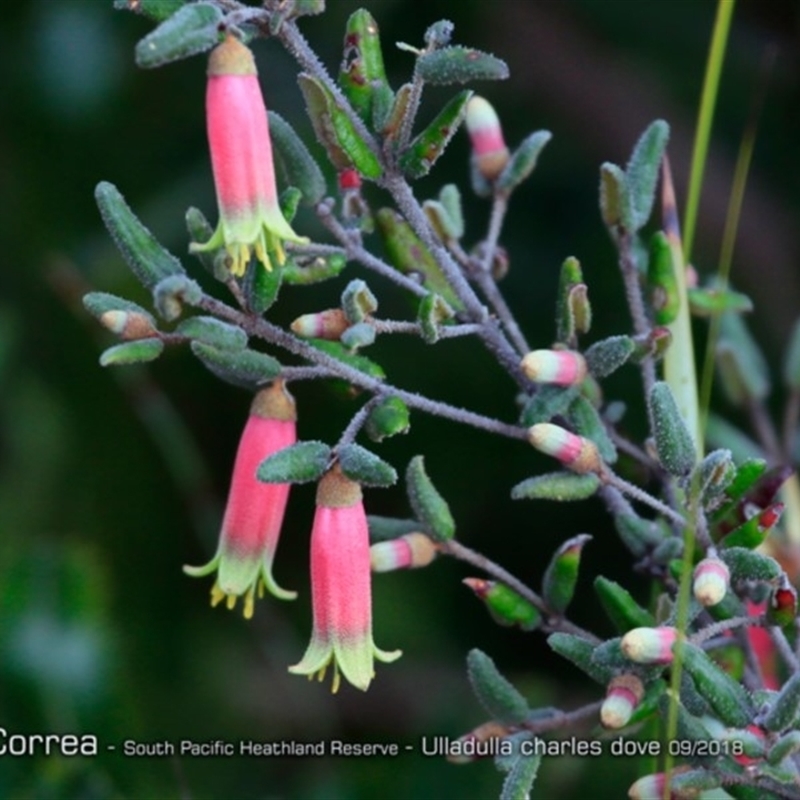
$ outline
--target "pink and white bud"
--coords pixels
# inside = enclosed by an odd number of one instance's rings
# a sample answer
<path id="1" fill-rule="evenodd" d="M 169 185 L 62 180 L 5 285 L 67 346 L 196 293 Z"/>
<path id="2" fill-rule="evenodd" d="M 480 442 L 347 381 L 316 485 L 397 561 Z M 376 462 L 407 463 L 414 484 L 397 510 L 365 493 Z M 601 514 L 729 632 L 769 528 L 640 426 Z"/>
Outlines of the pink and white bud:
<path id="1" fill-rule="evenodd" d="M 538 383 L 553 384 L 563 386 L 570 386 L 578 384 L 587 376 L 587 366 L 584 357 L 578 352 L 566 350 L 552 350 L 542 349 L 529 352 L 522 360 L 520 366 L 524 374 L 531 380 Z"/>
<path id="2" fill-rule="evenodd" d="M 600 472 L 602 468 L 602 460 L 595 444 L 590 440 L 576 435 L 557 425 L 549 423 L 538 423 L 528 428 L 528 439 L 531 445 L 541 452 L 554 457 L 571 470 L 578 473 Z"/>
<path id="3" fill-rule="evenodd" d="M 238 447 L 217 551 L 213 559 L 203 567 L 183 567 L 186 573 L 195 577 L 201 577 L 217 571 L 217 579 L 211 591 L 212 607 L 225 599 L 228 609 L 233 608 L 239 595 L 244 597 L 244 617 L 249 618 L 253 616 L 255 596 L 262 597 L 265 589 L 280 599 L 294 599 L 297 593 L 282 589 L 272 577 L 272 564 L 277 547 L 290 488 L 289 484 L 264 483 L 257 480 L 256 473 L 261 462 L 270 455 L 296 442 L 296 413 L 294 401 L 280 380 L 256 394 L 251 407 L 250 414 Z"/>
<path id="4" fill-rule="evenodd" d="M 99 319 L 102 325 L 125 340 L 137 340 L 157 336 L 158 332 L 155 327 L 152 320 L 147 316 L 139 312 L 135 312 L 119 310 L 110 310 L 103 313 Z"/>
<path id="5" fill-rule="evenodd" d="M 699 562 L 695 568 L 693 575 L 693 593 L 695 598 L 701 605 L 708 607 L 716 605 L 723 600 L 728 591 L 730 580 L 730 573 L 726 564 L 718 558 L 706 558 Z"/>
<path id="6" fill-rule="evenodd" d="M 626 726 L 634 711 L 641 701 L 644 695 L 644 685 L 637 675 L 629 674 L 622 674 L 614 677 L 608 685 L 607 694 L 600 711 L 601 724 L 605 727 L 611 729 L 618 729 Z"/>
<path id="7" fill-rule="evenodd" d="M 224 246 L 231 260 L 230 273 L 235 276 L 242 276 L 254 250 L 257 259 L 268 269 L 272 269 L 270 253 L 280 266 L 285 262 L 282 240 L 305 243 L 309 240 L 297 235 L 283 216 L 278 200 L 267 112 L 257 77 L 252 51 L 230 34 L 225 40 L 212 51 L 209 58 L 206 100 L 206 121 L 220 220 L 216 230 L 208 242 L 191 244 L 190 252 L 214 251 Z"/>
<path id="8" fill-rule="evenodd" d="M 343 332 L 352 324 L 347 318 L 342 308 L 334 308 L 315 313 L 307 314 L 300 316 L 291 323 L 291 329 L 296 335 L 306 338 L 320 338 L 328 340 L 338 340 Z"/>
<path id="9" fill-rule="evenodd" d="M 370 560 L 372 572 L 386 572 L 401 569 L 416 568 L 426 566 L 436 558 L 438 551 L 434 542 L 426 534 L 419 532 L 412 532 L 391 540 L 379 542 L 370 546 Z"/>
<path id="10" fill-rule="evenodd" d="M 631 661 L 642 664 L 670 664 L 674 657 L 672 648 L 678 636 L 678 630 L 672 627 L 665 626 L 656 628 L 643 627 L 633 629 L 624 635 L 620 644 L 623 654 Z"/>
<path id="11" fill-rule="evenodd" d="M 490 182 L 496 180 L 507 164 L 510 158 L 509 151 L 505 144 L 499 119 L 494 109 L 488 101 L 479 96 L 473 96 L 467 104 L 465 121 L 472 145 L 473 164 L 483 178 Z"/>
<path id="12" fill-rule="evenodd" d="M 333 663 L 333 693 L 339 689 L 340 674 L 357 689 L 366 690 L 374 676 L 374 658 L 388 663 L 400 657 L 401 651 L 383 652 L 374 645 L 372 634 L 370 561 L 368 527 L 359 484 L 349 480 L 336 466 L 322 477 L 317 489 L 316 507 L 311 536 L 311 567 L 313 626 L 311 641 L 301 661 L 288 669 L 294 674 L 317 675 L 322 680 L 329 665 Z"/>

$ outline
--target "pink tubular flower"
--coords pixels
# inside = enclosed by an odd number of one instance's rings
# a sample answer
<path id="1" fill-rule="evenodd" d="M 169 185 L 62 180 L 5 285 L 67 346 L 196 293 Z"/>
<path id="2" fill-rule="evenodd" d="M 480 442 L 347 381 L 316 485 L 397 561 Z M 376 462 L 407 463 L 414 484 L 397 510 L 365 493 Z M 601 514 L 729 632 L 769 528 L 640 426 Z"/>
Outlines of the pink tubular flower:
<path id="1" fill-rule="evenodd" d="M 216 231 L 208 242 L 191 244 L 190 252 L 202 252 L 225 247 L 232 260 L 230 271 L 235 276 L 243 275 L 253 249 L 257 258 L 267 269 L 271 269 L 270 252 L 280 266 L 285 262 L 282 239 L 305 244 L 308 240 L 297 235 L 284 218 L 279 206 L 266 108 L 258 81 L 255 64 L 251 51 L 231 35 L 210 54 L 206 100 L 207 128 L 220 220 Z"/>
<path id="2" fill-rule="evenodd" d="M 343 475 L 337 466 L 320 479 L 317 492 L 316 508 L 311 537 L 311 570 L 313 617 L 313 629 L 311 641 L 301 661 L 288 669 L 295 674 L 318 675 L 321 681 L 329 664 L 333 662 L 333 693 L 339 689 L 340 673 L 356 688 L 366 690 L 374 675 L 374 658 L 386 662 L 393 661 L 401 656 L 401 651 L 383 652 L 374 645 L 372 634 L 370 557 L 367 521 L 363 505 L 360 486 Z"/>
<path id="3" fill-rule="evenodd" d="M 296 415 L 294 401 L 279 380 L 256 394 L 237 452 L 225 514 L 223 519 L 218 549 L 213 559 L 203 567 L 184 567 L 184 572 L 198 578 L 217 570 L 217 579 L 211 591 L 211 602 L 213 607 L 225 598 L 228 609 L 233 609 L 237 596 L 244 595 L 244 617 L 252 617 L 256 590 L 261 598 L 265 588 L 279 599 L 294 599 L 297 593 L 280 588 L 272 577 L 272 563 L 277 546 L 289 492 L 289 484 L 262 483 L 256 479 L 258 465 L 270 455 L 296 442 Z"/>

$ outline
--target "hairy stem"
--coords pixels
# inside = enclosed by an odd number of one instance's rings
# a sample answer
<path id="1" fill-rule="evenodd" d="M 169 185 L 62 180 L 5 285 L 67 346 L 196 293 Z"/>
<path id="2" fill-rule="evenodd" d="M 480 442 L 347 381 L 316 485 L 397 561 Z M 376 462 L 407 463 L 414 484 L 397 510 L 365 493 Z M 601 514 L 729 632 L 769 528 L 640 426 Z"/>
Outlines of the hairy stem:
<path id="1" fill-rule="evenodd" d="M 334 375 L 372 393 L 391 394 L 401 399 L 409 406 L 433 415 L 448 419 L 509 438 L 527 441 L 527 428 L 503 422 L 480 414 L 395 387 L 345 364 L 290 334 L 279 327 L 260 318 L 246 315 L 209 296 L 203 296 L 196 306 L 240 326 L 250 335 L 279 346 L 292 353 L 330 371 Z"/>

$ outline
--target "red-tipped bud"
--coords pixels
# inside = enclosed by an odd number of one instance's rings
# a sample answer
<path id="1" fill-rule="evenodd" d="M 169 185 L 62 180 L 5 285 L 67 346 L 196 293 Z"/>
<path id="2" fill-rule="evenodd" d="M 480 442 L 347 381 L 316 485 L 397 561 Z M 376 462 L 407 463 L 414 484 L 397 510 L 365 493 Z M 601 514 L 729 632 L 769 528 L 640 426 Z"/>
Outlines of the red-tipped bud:
<path id="1" fill-rule="evenodd" d="M 785 573 L 781 577 L 781 584 L 775 588 L 767 608 L 767 619 L 770 624 L 786 627 L 793 624 L 797 615 L 797 592 L 788 580 Z"/>
<path id="2" fill-rule="evenodd" d="M 499 624 L 505 626 L 517 626 L 524 630 L 533 630 L 541 623 L 542 617 L 538 609 L 527 600 L 513 590 L 501 583 L 480 578 L 465 578 L 462 582 L 472 590 L 478 598 L 484 602 L 492 618 Z"/>
<path id="3" fill-rule="evenodd" d="M 559 426 L 549 423 L 538 423 L 528 428 L 528 440 L 539 451 L 554 457 L 571 470 L 578 473 L 600 472 L 602 468 L 602 462 L 596 445 L 590 440 L 576 435 Z"/>
<path id="4" fill-rule="evenodd" d="M 498 743 L 512 732 L 509 728 L 493 720 L 484 723 L 458 739 L 450 745 L 446 759 L 453 764 L 464 764 L 471 763 L 481 758 L 498 755 Z"/>
<path id="5" fill-rule="evenodd" d="M 670 664 L 674 657 L 672 648 L 678 636 L 678 632 L 676 628 L 664 626 L 656 628 L 643 627 L 633 629 L 623 636 L 620 645 L 622 651 L 627 658 L 635 663 L 646 664 Z"/>
<path id="6" fill-rule="evenodd" d="M 509 151 L 505 144 L 501 127 L 497 114 L 489 102 L 480 96 L 473 96 L 467 104 L 466 117 L 466 126 L 472 143 L 473 164 L 483 178 L 491 182 L 498 177 L 509 161 Z"/>
<path id="7" fill-rule="evenodd" d="M 319 312 L 300 316 L 291 323 L 291 329 L 296 335 L 306 338 L 320 338 L 328 340 L 338 340 L 343 332 L 352 324 L 347 318 L 344 312 L 340 307 Z"/>
<path id="8" fill-rule="evenodd" d="M 142 313 L 119 310 L 110 310 L 103 313 L 100 317 L 101 324 L 109 330 L 126 340 L 135 340 L 157 336 L 158 332 L 153 324 L 152 320 Z"/>
<path id="9" fill-rule="evenodd" d="M 611 729 L 618 729 L 623 727 L 627 724 L 636 708 L 644 696 L 644 686 L 639 677 L 633 674 L 623 674 L 614 677 L 608 685 L 607 694 L 600 711 L 601 724 L 605 727 Z"/>
<path id="10" fill-rule="evenodd" d="M 353 169 L 344 169 L 338 173 L 338 184 L 341 191 L 359 190 L 362 185 L 362 180 L 357 170 Z"/>
<path id="11" fill-rule="evenodd" d="M 693 575 L 693 593 L 696 600 L 702 605 L 708 607 L 716 605 L 724 598 L 728 590 L 730 579 L 730 571 L 724 562 L 717 558 L 706 558 L 699 562 L 695 568 Z"/>
<path id="12" fill-rule="evenodd" d="M 271 254 L 280 266 L 285 261 L 282 240 L 304 243 L 308 240 L 296 234 L 285 219 L 279 206 L 267 113 L 257 76 L 255 63 L 250 49 L 230 35 L 210 53 L 206 99 L 207 128 L 220 220 L 216 231 L 208 242 L 191 244 L 190 252 L 214 251 L 224 246 L 231 260 L 230 272 L 235 276 L 243 275 L 253 250 L 258 260 L 271 270 Z"/>
<path id="13" fill-rule="evenodd" d="M 580 383 L 587 375 L 587 365 L 583 356 L 578 352 L 566 350 L 549 350 L 543 349 L 529 352 L 522 360 L 520 366 L 524 374 L 531 380 L 538 383 L 553 384 L 563 386 L 570 386 Z"/>
<path id="14" fill-rule="evenodd" d="M 370 548 L 370 555 L 371 571 L 376 572 L 386 572 L 400 569 L 415 568 L 426 566 L 434 560 L 438 553 L 436 546 L 428 536 L 419 532 L 413 532 L 391 540 L 375 543 Z"/>

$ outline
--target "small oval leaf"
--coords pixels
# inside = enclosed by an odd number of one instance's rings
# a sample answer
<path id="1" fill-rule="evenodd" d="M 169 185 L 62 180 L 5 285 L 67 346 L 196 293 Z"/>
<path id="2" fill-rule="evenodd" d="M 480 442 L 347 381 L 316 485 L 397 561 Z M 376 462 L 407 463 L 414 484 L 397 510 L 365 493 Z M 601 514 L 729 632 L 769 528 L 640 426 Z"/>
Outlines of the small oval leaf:
<path id="1" fill-rule="evenodd" d="M 222 19 L 222 13 L 216 5 L 200 2 L 194 2 L 183 6 L 138 43 L 135 50 L 136 64 L 141 68 L 152 68 L 161 66 L 167 63 L 192 56 L 210 49 L 219 43 L 219 25 Z"/>
<path id="2" fill-rule="evenodd" d="M 363 485 L 375 487 L 385 487 L 393 485 L 397 480 L 397 474 L 393 467 L 371 452 L 356 444 L 349 444 L 337 450 L 338 462 L 345 476 Z"/>
<path id="3" fill-rule="evenodd" d="M 192 353 L 215 375 L 226 382 L 251 390 L 272 380 L 280 374 L 281 364 L 271 356 L 246 348 L 238 351 L 224 350 L 194 340 L 191 344 Z"/>
<path id="4" fill-rule="evenodd" d="M 222 350 L 239 351 L 246 347 L 248 339 L 246 334 L 241 328 L 209 316 L 195 316 L 182 321 L 176 328 L 174 333 L 212 346 Z"/>
<path id="5" fill-rule="evenodd" d="M 95 197 L 104 223 L 129 267 L 144 286 L 151 289 L 164 278 L 175 275 L 184 275 L 184 270 L 179 260 L 163 247 L 133 213 L 116 187 L 108 182 L 100 182 L 95 189 Z"/>
<path id="6" fill-rule="evenodd" d="M 100 366 L 123 365 L 153 361 L 160 356 L 164 348 L 162 340 L 156 337 L 121 343 L 111 347 L 104 351 L 99 360 Z"/>
<path id="7" fill-rule="evenodd" d="M 512 499 L 546 499 L 560 502 L 582 500 L 592 496 L 600 486 L 600 478 L 594 473 L 579 474 L 571 472 L 555 472 L 529 478 L 512 487 L 511 494 Z"/>
<path id="8" fill-rule="evenodd" d="M 263 482 L 272 483 L 304 483 L 316 481 L 324 474 L 328 466 L 331 453 L 331 447 L 319 441 L 304 441 L 289 446 L 278 451 L 260 463 L 256 473 L 257 479 Z"/>
<path id="9" fill-rule="evenodd" d="M 495 80 L 508 78 L 509 72 L 507 64 L 502 60 L 492 55 L 475 49 L 462 46 L 450 46 L 425 53 L 418 58 L 416 64 L 416 74 L 424 81 L 433 84 L 441 84 L 464 83 L 476 80 Z"/>
<path id="10" fill-rule="evenodd" d="M 455 531 L 455 523 L 447 503 L 438 492 L 425 471 L 423 456 L 415 456 L 409 463 L 406 474 L 406 484 L 409 500 L 417 518 L 422 524 L 424 531 L 437 541 L 445 541 L 453 538 Z"/>

